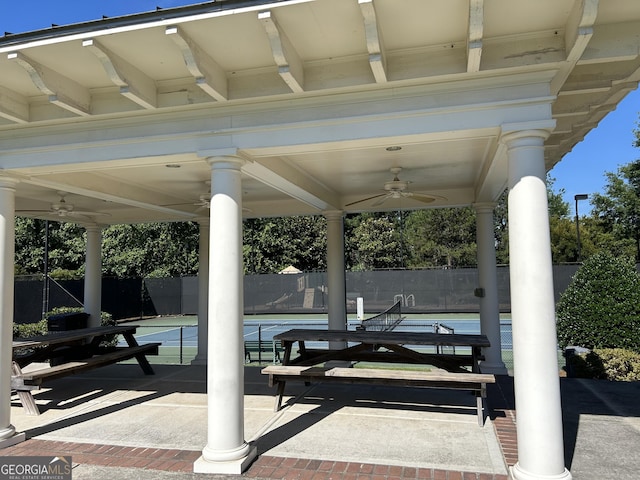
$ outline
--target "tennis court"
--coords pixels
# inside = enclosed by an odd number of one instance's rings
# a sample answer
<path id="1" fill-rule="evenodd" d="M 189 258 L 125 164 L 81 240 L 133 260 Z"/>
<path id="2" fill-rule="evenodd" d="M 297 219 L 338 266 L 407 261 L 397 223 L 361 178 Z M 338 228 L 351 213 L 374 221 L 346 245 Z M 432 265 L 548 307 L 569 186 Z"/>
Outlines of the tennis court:
<path id="1" fill-rule="evenodd" d="M 139 343 L 160 342 L 159 356 L 149 357 L 151 363 L 178 364 L 189 364 L 195 357 L 197 353 L 198 332 L 196 316 L 168 316 L 137 320 L 132 322 L 139 326 L 136 336 Z M 327 328 L 328 322 L 327 315 L 272 314 L 268 315 L 245 315 L 243 333 L 245 341 L 259 341 L 267 345 L 272 342 L 273 336 L 292 328 Z M 410 314 L 395 327 L 395 331 L 435 331 L 436 325 L 446 328 L 453 333 L 470 334 L 480 334 L 480 320 L 478 314 L 447 314 Z M 509 369 L 513 361 L 512 350 L 511 319 L 509 314 L 501 315 L 501 336 L 503 360 Z M 347 329 L 355 329 L 360 323 L 354 315 L 347 318 Z M 259 356 L 263 362 L 273 362 L 271 348 Z M 259 358 L 256 354 L 251 358 Z"/>

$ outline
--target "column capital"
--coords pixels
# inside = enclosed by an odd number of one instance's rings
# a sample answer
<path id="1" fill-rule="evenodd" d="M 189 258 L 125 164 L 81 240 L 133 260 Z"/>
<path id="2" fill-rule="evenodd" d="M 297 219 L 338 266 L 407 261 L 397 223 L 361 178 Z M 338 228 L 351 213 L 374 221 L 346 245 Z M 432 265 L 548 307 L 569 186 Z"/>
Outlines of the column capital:
<path id="1" fill-rule="evenodd" d="M 14 177 L 8 176 L 9 175 L 0 174 L 0 188 L 15 189 L 16 185 L 21 182 L 20 181 L 20 180 Z"/>
<path id="2" fill-rule="evenodd" d="M 477 213 L 493 213 L 497 204 L 498 203 L 492 202 L 480 202 L 476 203 L 473 203 L 472 205 L 474 209 L 475 209 Z"/>
<path id="3" fill-rule="evenodd" d="M 551 132 L 545 129 L 530 129 L 526 130 L 521 130 L 508 132 L 502 135 L 499 141 L 504 144 L 509 148 L 524 146 L 540 146 L 550 136 Z"/>
<path id="4" fill-rule="evenodd" d="M 95 223 L 91 223 L 89 224 L 83 224 L 83 228 L 84 227 L 86 232 L 100 232 L 104 227 L 103 225 Z"/>
<path id="5" fill-rule="evenodd" d="M 329 220 L 340 220 L 344 218 L 344 211 L 340 210 L 326 210 L 322 212 L 326 219 Z"/>
<path id="6" fill-rule="evenodd" d="M 245 159 L 239 156 L 235 155 L 223 155 L 219 156 L 212 156 L 205 159 L 206 161 L 212 169 L 239 169 L 246 163 Z"/>

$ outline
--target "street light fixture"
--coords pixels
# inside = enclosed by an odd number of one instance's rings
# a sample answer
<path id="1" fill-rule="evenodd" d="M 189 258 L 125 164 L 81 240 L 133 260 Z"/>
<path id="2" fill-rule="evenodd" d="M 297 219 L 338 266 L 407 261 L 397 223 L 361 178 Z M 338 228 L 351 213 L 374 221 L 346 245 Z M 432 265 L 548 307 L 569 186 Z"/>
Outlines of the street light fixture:
<path id="1" fill-rule="evenodd" d="M 581 260 L 581 244 L 580 237 L 579 222 L 578 203 L 580 200 L 584 200 L 588 199 L 588 194 L 578 194 L 574 196 L 575 203 L 576 219 L 577 248 L 577 261 L 580 262 Z"/>

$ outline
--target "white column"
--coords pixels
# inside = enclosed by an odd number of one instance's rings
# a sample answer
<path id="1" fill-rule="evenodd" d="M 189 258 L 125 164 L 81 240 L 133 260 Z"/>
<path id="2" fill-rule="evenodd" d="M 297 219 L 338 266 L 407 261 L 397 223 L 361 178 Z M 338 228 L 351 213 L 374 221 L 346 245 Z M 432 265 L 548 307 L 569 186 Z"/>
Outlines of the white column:
<path id="1" fill-rule="evenodd" d="M 346 293 L 345 270 L 343 211 L 329 211 L 324 213 L 327 220 L 327 272 L 328 294 L 328 321 L 329 329 L 340 330 L 346 330 L 347 323 L 346 312 Z"/>
<path id="2" fill-rule="evenodd" d="M 101 302 L 102 266 L 101 251 L 102 231 L 100 226 L 96 225 L 90 225 L 85 227 L 86 233 L 86 254 L 85 267 L 84 290 L 84 311 L 90 315 L 89 320 L 89 327 L 97 327 L 101 325 Z"/>
<path id="3" fill-rule="evenodd" d="M 15 186 L 17 182 L 12 179 L 0 177 L 0 449 L 24 440 L 25 434 L 16 434 L 15 428 L 11 423 L 11 400 L 12 349 L 14 304 L 14 265 L 15 243 Z"/>
<path id="4" fill-rule="evenodd" d="M 210 227 L 211 231 L 209 276 L 207 397 L 208 409 L 207 443 L 200 458 L 194 463 L 194 473 L 241 474 L 257 454 L 256 448 L 249 445 L 244 439 L 244 377 L 242 223 L 241 159 L 233 156 L 208 158 L 212 169 L 211 180 Z"/>
<path id="5" fill-rule="evenodd" d="M 513 340 L 515 394 L 517 419 L 518 461 L 511 471 L 515 480 L 543 479 L 567 480 L 572 478 L 570 472 L 565 468 L 561 408 L 551 253 L 543 143 L 549 132 L 542 130 L 530 130 L 507 134 L 503 139 L 508 148 L 508 180 L 509 192 L 508 203 L 510 275 Z"/>
<path id="6" fill-rule="evenodd" d="M 208 304 L 209 274 L 209 236 L 210 223 L 209 218 L 198 219 L 199 227 L 199 259 L 198 282 L 198 333 L 198 347 L 197 354 L 192 363 L 194 365 L 206 365 L 207 361 L 208 327 Z"/>
<path id="7" fill-rule="evenodd" d="M 480 303 L 480 317 L 481 331 L 489 340 L 491 347 L 482 350 L 485 358 L 481 363 L 480 368 L 483 373 L 504 374 L 508 373 L 501 355 L 501 342 L 496 259 L 494 225 L 493 213 L 495 204 L 474 204 L 476 212 L 476 228 L 477 258 L 479 277 L 479 286 L 481 290 Z"/>

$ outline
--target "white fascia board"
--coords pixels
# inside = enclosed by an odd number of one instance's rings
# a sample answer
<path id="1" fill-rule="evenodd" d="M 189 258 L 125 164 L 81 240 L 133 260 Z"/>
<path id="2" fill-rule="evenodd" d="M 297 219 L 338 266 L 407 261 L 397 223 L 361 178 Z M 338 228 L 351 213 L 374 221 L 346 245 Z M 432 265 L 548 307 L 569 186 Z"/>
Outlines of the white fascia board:
<path id="1" fill-rule="evenodd" d="M 287 6 L 312 2 L 317 0 L 290 0 L 288 1 L 269 3 L 265 3 L 239 8 L 203 13 L 150 21 L 144 21 L 138 24 L 106 27 L 91 29 L 73 34 L 56 36 L 38 40 L 28 41 L 20 45 L 14 44 L 4 47 L 0 46 L 0 54 L 47 45 L 87 39 L 89 38 L 160 27 L 167 27 L 173 25 L 206 19 L 226 16 L 259 11 Z"/>

